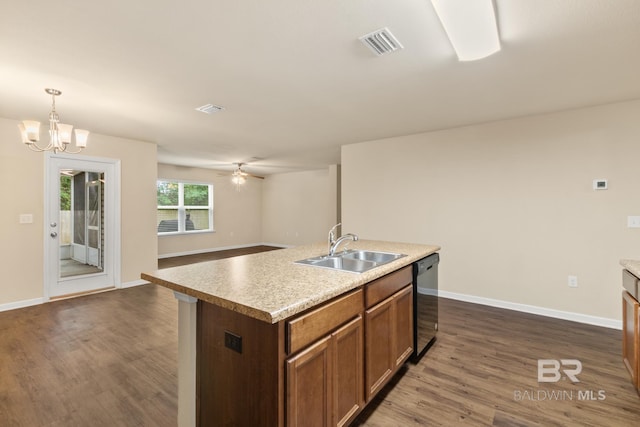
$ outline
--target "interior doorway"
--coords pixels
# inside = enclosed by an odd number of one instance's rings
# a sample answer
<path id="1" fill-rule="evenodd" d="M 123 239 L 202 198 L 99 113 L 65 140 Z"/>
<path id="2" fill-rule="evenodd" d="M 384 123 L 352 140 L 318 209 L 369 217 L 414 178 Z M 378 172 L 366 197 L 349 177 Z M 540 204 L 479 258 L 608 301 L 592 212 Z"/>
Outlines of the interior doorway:
<path id="1" fill-rule="evenodd" d="M 119 217 L 119 162 L 115 160 L 56 154 L 49 153 L 47 157 L 47 172 L 45 230 L 46 251 L 45 296 L 50 298 L 94 291 L 119 286 Z"/>

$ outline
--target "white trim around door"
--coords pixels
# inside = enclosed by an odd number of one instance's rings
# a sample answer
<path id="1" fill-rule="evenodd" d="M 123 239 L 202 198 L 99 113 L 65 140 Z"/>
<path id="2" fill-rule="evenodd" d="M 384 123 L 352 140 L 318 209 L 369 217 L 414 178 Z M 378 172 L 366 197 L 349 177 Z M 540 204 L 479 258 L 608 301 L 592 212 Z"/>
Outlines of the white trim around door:
<path id="1" fill-rule="evenodd" d="M 91 292 L 104 289 L 121 287 L 120 195 L 121 191 L 120 174 L 120 160 L 114 159 L 52 153 L 45 154 L 44 217 L 44 300 L 48 301 L 52 298 Z M 84 261 L 74 240 L 63 246 L 61 239 L 63 235 L 63 216 L 61 212 L 61 173 L 76 177 L 83 174 L 99 177 L 103 184 L 96 191 L 96 186 L 87 184 L 86 198 L 93 197 L 95 202 L 94 207 L 90 208 L 94 226 L 89 223 L 88 216 L 78 220 L 80 201 L 75 201 L 76 194 L 72 195 L 71 208 L 67 215 L 72 221 L 85 221 L 70 232 L 73 240 L 82 229 L 91 234 L 92 243 L 87 242 L 83 247 L 93 259 Z M 62 259 L 86 268 L 72 274 L 63 274 Z M 81 180 L 76 179 L 73 185 L 80 191 L 85 191 L 80 185 Z M 78 251 L 78 256 L 71 256 L 74 251 Z M 89 239 L 90 234 L 86 234 L 84 238 Z"/>

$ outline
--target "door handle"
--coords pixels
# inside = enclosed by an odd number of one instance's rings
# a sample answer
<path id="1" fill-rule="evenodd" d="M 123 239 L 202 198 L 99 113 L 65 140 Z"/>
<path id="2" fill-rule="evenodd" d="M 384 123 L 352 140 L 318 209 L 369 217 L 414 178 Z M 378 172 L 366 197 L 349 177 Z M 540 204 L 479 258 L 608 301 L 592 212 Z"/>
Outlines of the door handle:
<path id="1" fill-rule="evenodd" d="M 52 238 L 56 238 L 57 236 L 57 232 L 51 232 L 50 235 Z"/>

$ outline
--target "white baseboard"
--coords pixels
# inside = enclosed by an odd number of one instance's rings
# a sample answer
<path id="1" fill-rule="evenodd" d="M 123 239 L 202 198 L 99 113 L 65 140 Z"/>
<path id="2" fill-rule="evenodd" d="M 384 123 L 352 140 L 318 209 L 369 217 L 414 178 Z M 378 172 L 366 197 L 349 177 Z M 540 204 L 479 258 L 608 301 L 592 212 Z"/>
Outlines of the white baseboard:
<path id="1" fill-rule="evenodd" d="M 139 279 L 137 280 L 132 281 L 128 282 L 125 282 L 121 284 L 120 289 L 123 289 L 138 286 L 147 284 L 150 282 L 143 280 Z"/>
<path id="2" fill-rule="evenodd" d="M 517 311 L 576 322 L 620 330 L 622 329 L 622 321 L 618 320 L 563 311 L 541 307 L 499 300 L 456 293 L 440 290 L 438 293 L 440 297 L 448 298 L 467 302 L 507 309 Z"/>
<path id="3" fill-rule="evenodd" d="M 249 244 L 235 245 L 229 246 L 219 247 L 204 249 L 182 252 L 165 254 L 158 255 L 158 259 L 168 258 L 182 256 L 199 254 L 213 252 L 228 250 L 245 248 L 257 246 L 265 246 L 288 247 L 280 244 L 260 243 L 251 243 Z"/>
<path id="4" fill-rule="evenodd" d="M 0 304 L 0 312 L 12 310 L 41 304 L 45 302 L 44 298 L 34 298 L 36 299 L 31 299 L 2 304 Z"/>

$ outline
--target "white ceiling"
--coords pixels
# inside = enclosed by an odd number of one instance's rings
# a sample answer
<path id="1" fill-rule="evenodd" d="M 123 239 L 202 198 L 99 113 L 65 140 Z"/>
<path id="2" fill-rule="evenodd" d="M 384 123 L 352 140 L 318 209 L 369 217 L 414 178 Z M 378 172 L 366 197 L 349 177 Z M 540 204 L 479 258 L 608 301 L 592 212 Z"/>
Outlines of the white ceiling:
<path id="1" fill-rule="evenodd" d="M 99 133 L 158 143 L 159 162 L 213 168 L 239 161 L 250 161 L 249 171 L 262 174 L 319 168 L 339 161 L 341 145 L 368 140 L 631 99 L 640 98 L 640 0 L 496 0 L 502 51 L 476 62 L 458 62 L 429 0 L 244 0 L 112 0 L 105 2 L 69 0 L 4 0 L 0 11 L 0 116 L 13 119 L 33 118 L 45 122 L 51 98 L 43 92 L 46 86 L 63 91 L 56 105 L 63 121 Z M 387 26 L 405 47 L 401 51 L 377 58 L 357 40 L 359 36 Z M 209 102 L 227 107 L 225 111 L 208 116 L 193 109 Z"/>

